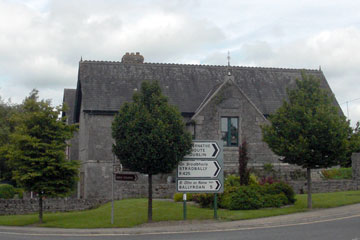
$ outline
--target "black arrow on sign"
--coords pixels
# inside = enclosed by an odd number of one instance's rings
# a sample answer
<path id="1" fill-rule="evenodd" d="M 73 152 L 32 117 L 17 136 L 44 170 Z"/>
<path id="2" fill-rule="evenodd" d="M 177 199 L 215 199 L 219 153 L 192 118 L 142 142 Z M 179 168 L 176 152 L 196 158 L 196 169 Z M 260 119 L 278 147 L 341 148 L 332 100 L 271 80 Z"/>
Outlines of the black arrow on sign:
<path id="1" fill-rule="evenodd" d="M 214 178 L 215 177 L 219 174 L 218 173 L 220 170 L 221 169 L 217 162 L 218 161 L 214 161 L 214 163 L 217 169 L 214 174 Z"/>
<path id="2" fill-rule="evenodd" d="M 219 181 L 216 181 L 217 185 L 215 189 L 218 190 L 221 186 L 221 185 Z"/>
<path id="3" fill-rule="evenodd" d="M 215 157 L 217 153 L 219 150 L 216 144 L 213 143 L 212 146 L 213 146 L 215 150 L 212 156 L 213 157 Z"/>

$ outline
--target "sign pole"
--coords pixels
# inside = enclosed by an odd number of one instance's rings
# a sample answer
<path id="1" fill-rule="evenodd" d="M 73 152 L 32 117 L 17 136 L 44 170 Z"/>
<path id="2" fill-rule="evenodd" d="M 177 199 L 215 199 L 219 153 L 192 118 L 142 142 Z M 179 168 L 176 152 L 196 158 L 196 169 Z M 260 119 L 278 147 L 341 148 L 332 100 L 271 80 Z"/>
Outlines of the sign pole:
<path id="1" fill-rule="evenodd" d="M 214 219 L 218 219 L 217 212 L 217 193 L 215 193 L 214 196 Z"/>
<path id="2" fill-rule="evenodd" d="M 187 205 L 186 207 L 187 196 L 185 192 L 183 195 L 183 217 L 185 221 L 187 217 L 187 207 L 186 209 Z"/>
<path id="3" fill-rule="evenodd" d="M 114 224 L 114 179 L 115 175 L 114 171 L 115 157 L 114 155 L 113 159 L 113 163 L 112 176 L 111 181 L 112 179 L 112 199 L 111 214 L 111 224 Z"/>

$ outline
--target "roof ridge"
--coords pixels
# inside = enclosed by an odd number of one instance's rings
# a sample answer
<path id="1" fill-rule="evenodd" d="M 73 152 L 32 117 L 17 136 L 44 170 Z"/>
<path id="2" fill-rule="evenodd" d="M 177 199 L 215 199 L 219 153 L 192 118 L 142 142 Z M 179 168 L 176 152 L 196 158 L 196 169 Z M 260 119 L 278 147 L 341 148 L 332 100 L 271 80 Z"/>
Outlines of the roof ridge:
<path id="1" fill-rule="evenodd" d="M 218 65 L 198 64 L 193 64 L 173 63 L 146 62 L 139 64 L 141 63 L 123 63 L 120 61 L 109 61 L 89 60 L 82 60 L 84 61 L 80 62 L 81 64 L 86 63 L 91 63 L 116 64 L 137 65 L 151 65 L 160 66 L 162 65 L 171 66 L 196 67 L 196 66 L 203 67 L 211 67 L 224 68 L 228 68 L 228 66 L 226 65 Z M 230 66 L 230 68 L 237 69 L 250 69 L 271 70 L 292 71 L 297 71 L 302 70 L 316 72 L 321 72 L 321 70 L 317 69 L 297 68 L 292 68 L 272 67 L 251 66 Z"/>

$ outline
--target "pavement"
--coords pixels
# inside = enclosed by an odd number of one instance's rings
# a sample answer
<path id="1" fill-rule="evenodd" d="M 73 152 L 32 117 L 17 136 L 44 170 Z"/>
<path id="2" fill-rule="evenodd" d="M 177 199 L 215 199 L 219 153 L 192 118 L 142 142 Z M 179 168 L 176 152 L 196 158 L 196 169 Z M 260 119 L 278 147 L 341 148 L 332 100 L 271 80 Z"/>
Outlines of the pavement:
<path id="1" fill-rule="evenodd" d="M 91 236 L 122 235 L 140 235 L 166 233 L 176 233 L 209 232 L 230 231 L 269 228 L 273 228 L 287 226 L 303 225 L 321 222 L 326 222 L 358 217 L 360 217 L 360 204 L 355 204 L 346 206 L 334 208 L 317 210 L 318 209 L 305 212 L 286 215 L 248 220 L 232 221 L 211 220 L 195 221 L 173 221 L 148 223 L 132 228 L 109 228 L 87 229 L 70 229 L 50 228 L 28 227 L 16 227 L 0 226 L 0 233 L 14 233 L 34 235 L 60 235 L 64 236 L 68 235 L 75 236 Z"/>

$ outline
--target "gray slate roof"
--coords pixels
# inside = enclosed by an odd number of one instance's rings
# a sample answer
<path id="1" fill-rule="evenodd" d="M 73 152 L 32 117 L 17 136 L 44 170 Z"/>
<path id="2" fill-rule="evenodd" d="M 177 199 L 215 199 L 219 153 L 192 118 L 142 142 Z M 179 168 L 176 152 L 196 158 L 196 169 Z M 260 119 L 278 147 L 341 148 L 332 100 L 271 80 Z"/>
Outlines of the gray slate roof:
<path id="1" fill-rule="evenodd" d="M 75 108 L 75 103 L 76 89 L 64 89 L 63 103 L 65 103 L 68 108 L 67 111 L 62 113 L 62 116 L 67 116 L 69 124 L 74 122 L 74 113 L 73 115 Z"/>
<path id="2" fill-rule="evenodd" d="M 169 97 L 169 102 L 178 106 L 181 112 L 190 113 L 194 113 L 210 92 L 214 90 L 218 84 L 222 82 L 227 73 L 228 67 L 224 66 L 168 64 L 145 63 L 141 64 L 131 63 L 92 61 L 81 61 L 79 65 L 79 71 L 75 114 L 78 116 L 81 104 L 83 110 L 92 111 L 118 111 L 121 105 L 126 101 L 131 101 L 133 93 L 136 89 L 140 89 L 141 82 L 145 80 L 155 80 L 159 81 L 164 94 Z M 231 67 L 232 74 L 236 83 L 259 109 L 259 110 L 265 114 L 273 113 L 282 103 L 283 99 L 286 98 L 286 88 L 291 88 L 295 86 L 295 78 L 301 78 L 301 69 L 259 68 L 261 67 Z M 318 70 L 304 70 L 305 73 L 314 75 L 320 79 L 322 87 L 331 90 L 322 72 Z"/>

